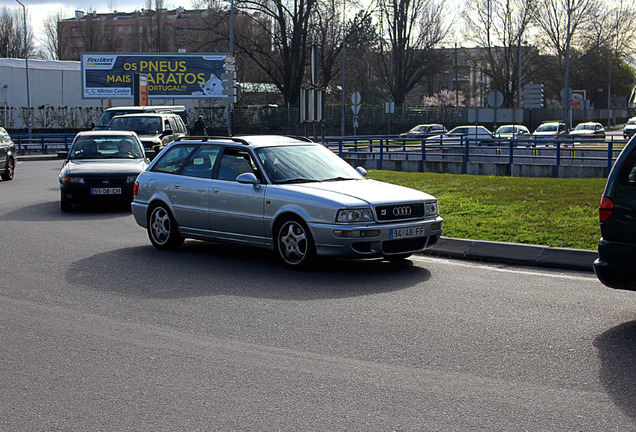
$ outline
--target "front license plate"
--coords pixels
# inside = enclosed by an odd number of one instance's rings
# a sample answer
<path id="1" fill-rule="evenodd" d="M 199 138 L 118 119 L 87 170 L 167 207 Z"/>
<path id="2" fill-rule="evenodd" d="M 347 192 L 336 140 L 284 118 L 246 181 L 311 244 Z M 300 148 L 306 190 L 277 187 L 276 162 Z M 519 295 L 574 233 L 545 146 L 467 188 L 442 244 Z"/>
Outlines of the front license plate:
<path id="1" fill-rule="evenodd" d="M 94 195 L 106 195 L 121 194 L 121 188 L 92 188 L 91 190 L 91 194 Z"/>
<path id="2" fill-rule="evenodd" d="M 405 238 L 420 237 L 425 236 L 425 227 L 410 227 L 408 228 L 391 229 L 389 233 L 389 239 L 398 239 Z"/>

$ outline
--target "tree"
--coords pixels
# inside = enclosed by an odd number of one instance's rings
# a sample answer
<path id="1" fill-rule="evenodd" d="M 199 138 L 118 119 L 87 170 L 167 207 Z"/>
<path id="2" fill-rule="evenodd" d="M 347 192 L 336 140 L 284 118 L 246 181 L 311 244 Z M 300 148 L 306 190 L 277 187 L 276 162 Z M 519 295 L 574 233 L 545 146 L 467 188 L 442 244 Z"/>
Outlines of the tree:
<path id="1" fill-rule="evenodd" d="M 535 0 L 473 0 L 469 3 L 465 16 L 468 26 L 470 38 L 479 46 L 483 48 L 480 55 L 474 59 L 479 70 L 490 78 L 490 89 L 500 91 L 504 96 L 504 105 L 514 107 L 519 103 L 520 71 L 524 73 L 526 80 L 531 74 L 534 61 L 533 50 L 523 47 L 524 37 L 530 25 L 535 13 L 536 4 Z M 521 76 L 521 82 L 524 83 L 524 76 Z"/>
<path id="2" fill-rule="evenodd" d="M 30 24 L 28 24 L 28 14 L 27 17 L 27 24 L 26 29 L 27 35 L 25 48 L 25 39 L 24 35 L 25 27 L 23 14 L 3 7 L 0 17 L 0 57 L 7 58 L 24 58 L 27 51 L 30 57 L 33 57 L 34 47 L 32 37 L 32 30 Z"/>
<path id="3" fill-rule="evenodd" d="M 43 35 L 41 43 L 47 55 L 50 59 L 57 60 L 61 59 L 61 47 L 59 42 L 61 38 L 58 33 L 58 22 L 63 20 L 61 11 L 46 17 L 43 23 Z"/>
<path id="4" fill-rule="evenodd" d="M 406 95 L 420 83 L 426 75 L 440 71 L 446 58 L 434 49 L 446 36 L 450 27 L 444 23 L 443 5 L 432 0 L 378 0 L 380 30 L 381 36 L 377 60 L 381 76 L 396 104 L 400 105 L 404 103 Z"/>

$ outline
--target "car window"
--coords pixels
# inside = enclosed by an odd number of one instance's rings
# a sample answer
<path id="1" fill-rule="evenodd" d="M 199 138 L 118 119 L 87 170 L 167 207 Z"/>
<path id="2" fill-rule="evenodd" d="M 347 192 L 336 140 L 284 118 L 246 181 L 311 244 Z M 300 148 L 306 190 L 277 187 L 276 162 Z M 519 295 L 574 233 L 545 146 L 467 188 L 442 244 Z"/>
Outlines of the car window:
<path id="1" fill-rule="evenodd" d="M 247 173 L 255 173 L 255 165 L 248 151 L 242 150 L 227 148 L 221 158 L 217 175 L 217 178 L 221 180 L 228 180 L 235 181 L 240 174 Z"/>
<path id="2" fill-rule="evenodd" d="M 331 181 L 338 180 L 355 180 L 362 179 L 361 175 L 350 165 L 329 150 L 320 145 L 304 146 L 295 145 L 293 146 L 267 147 L 256 149 L 257 156 L 269 178 L 276 184 Z"/>
<path id="3" fill-rule="evenodd" d="M 220 146 L 215 146 L 205 145 L 197 149 L 192 156 L 187 161 L 182 171 L 182 175 L 187 176 L 203 178 L 211 178 L 213 168 L 215 164 L 217 157 L 220 152 Z"/>
<path id="4" fill-rule="evenodd" d="M 138 141 L 130 136 L 81 136 L 77 137 L 71 148 L 69 155 L 69 159 L 137 159 L 144 157 L 141 147 Z"/>
<path id="5" fill-rule="evenodd" d="M 171 148 L 164 153 L 161 158 L 153 167 L 151 171 L 156 172 L 160 172 L 173 174 L 177 173 L 197 145 L 178 145 Z"/>
<path id="6" fill-rule="evenodd" d="M 633 147 L 630 153 L 623 164 L 619 173 L 618 180 L 620 184 L 628 186 L 636 187 L 636 147 Z"/>

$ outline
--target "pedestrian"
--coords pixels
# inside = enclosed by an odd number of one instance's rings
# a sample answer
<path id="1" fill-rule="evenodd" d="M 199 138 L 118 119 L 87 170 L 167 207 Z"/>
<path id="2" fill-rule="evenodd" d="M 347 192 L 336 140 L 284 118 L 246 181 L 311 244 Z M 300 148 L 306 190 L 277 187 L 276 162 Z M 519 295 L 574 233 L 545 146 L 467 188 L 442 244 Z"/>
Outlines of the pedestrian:
<path id="1" fill-rule="evenodd" d="M 192 135 L 195 136 L 206 136 L 207 134 L 206 127 L 202 117 L 201 114 L 195 122 L 192 131 Z"/>

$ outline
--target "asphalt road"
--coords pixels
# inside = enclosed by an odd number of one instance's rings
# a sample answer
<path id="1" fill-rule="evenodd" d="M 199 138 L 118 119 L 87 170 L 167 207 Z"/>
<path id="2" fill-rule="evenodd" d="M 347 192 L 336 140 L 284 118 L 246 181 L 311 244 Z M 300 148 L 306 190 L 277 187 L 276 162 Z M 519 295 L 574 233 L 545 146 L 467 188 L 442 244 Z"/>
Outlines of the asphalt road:
<path id="1" fill-rule="evenodd" d="M 0 183 L 0 431 L 80 430 L 339 431 L 521 431 L 636 431 L 636 294 L 603 287 L 592 274 L 484 264 L 420 256 L 398 267 L 381 261 L 325 261 L 323 271 L 295 272 L 284 270 L 269 252 L 189 241 L 177 252 L 159 252 L 152 247 L 127 210 L 83 209 L 64 215 L 59 210 L 58 161 L 19 162 L 14 181 Z"/>

